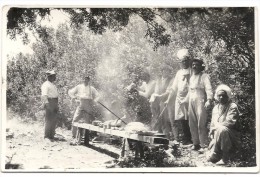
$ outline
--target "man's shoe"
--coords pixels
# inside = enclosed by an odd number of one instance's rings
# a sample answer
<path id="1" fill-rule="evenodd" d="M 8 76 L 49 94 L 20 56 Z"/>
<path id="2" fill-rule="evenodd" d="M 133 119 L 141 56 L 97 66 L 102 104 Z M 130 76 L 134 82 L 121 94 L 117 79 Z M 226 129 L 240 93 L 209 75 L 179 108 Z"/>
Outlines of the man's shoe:
<path id="1" fill-rule="evenodd" d="M 216 153 L 214 153 L 206 160 L 213 163 L 216 163 L 220 161 L 221 159 L 221 157 L 217 156 Z"/>
<path id="2" fill-rule="evenodd" d="M 222 157 L 223 162 L 226 164 L 230 161 L 230 155 L 229 157 L 230 153 L 226 152 L 223 152 Z"/>
<path id="3" fill-rule="evenodd" d="M 181 143 L 184 145 L 189 145 L 194 143 L 190 140 L 185 140 Z"/>
<path id="4" fill-rule="evenodd" d="M 202 154 L 206 152 L 207 150 L 207 148 L 201 148 L 197 151 L 201 154 Z"/>
<path id="5" fill-rule="evenodd" d="M 199 146 L 201 145 L 193 145 L 191 149 L 194 150 L 198 151 L 201 147 Z"/>

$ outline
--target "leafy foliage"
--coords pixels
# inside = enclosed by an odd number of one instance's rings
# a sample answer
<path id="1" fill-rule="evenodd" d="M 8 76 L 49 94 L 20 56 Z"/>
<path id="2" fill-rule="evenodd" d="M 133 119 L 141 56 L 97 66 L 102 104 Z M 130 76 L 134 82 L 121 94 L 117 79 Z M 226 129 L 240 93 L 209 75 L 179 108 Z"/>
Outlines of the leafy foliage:
<path id="1" fill-rule="evenodd" d="M 118 166 L 119 166 L 123 168 L 135 168 L 154 167 L 193 167 L 197 166 L 192 162 L 188 161 L 179 162 L 177 158 L 178 158 L 180 151 L 179 153 L 179 148 L 176 146 L 170 147 L 161 147 L 159 146 L 155 147 L 145 146 L 146 148 L 143 158 L 129 156 L 120 160 L 119 159 Z M 168 153 L 165 151 L 169 151 L 170 150 L 170 156 L 172 157 L 169 157 L 169 152 Z"/>

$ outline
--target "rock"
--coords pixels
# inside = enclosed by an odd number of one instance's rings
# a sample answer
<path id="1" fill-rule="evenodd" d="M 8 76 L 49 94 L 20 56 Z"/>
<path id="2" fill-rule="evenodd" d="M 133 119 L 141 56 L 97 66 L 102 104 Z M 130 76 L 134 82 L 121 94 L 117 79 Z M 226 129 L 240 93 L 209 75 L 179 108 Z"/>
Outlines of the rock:
<path id="1" fill-rule="evenodd" d="M 115 162 L 114 164 L 106 165 L 107 168 L 114 168 L 116 166 Z"/>
<path id="2" fill-rule="evenodd" d="M 16 136 L 17 138 L 21 138 L 27 136 L 27 134 L 23 133 L 21 133 Z"/>
<path id="3" fill-rule="evenodd" d="M 14 133 L 11 132 L 10 134 L 9 131 L 6 135 L 6 139 L 10 139 L 14 138 Z"/>
<path id="4" fill-rule="evenodd" d="M 181 144 L 175 140 L 173 141 L 171 141 L 170 140 L 169 145 L 173 147 L 175 146 L 179 146 Z"/>

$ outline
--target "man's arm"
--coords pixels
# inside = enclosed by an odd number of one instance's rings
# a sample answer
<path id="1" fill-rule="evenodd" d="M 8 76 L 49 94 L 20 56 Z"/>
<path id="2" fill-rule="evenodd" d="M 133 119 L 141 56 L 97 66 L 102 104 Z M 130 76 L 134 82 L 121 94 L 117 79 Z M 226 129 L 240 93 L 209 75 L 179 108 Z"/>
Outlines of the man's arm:
<path id="1" fill-rule="evenodd" d="M 78 86 L 77 86 L 73 88 L 68 91 L 68 95 L 73 99 L 77 98 L 76 97 L 76 95 L 78 91 Z"/>
<path id="2" fill-rule="evenodd" d="M 207 102 L 205 103 L 205 107 L 208 109 L 212 103 L 213 95 L 212 87 L 209 76 L 208 74 L 203 74 L 205 75 L 204 78 L 204 82 L 205 90 L 207 97 Z"/>
<path id="3" fill-rule="evenodd" d="M 237 106 L 235 103 L 231 103 L 231 104 L 226 116 L 226 119 L 223 123 L 222 121 L 222 125 L 229 128 L 233 128 L 237 121 L 239 114 Z"/>
<path id="4" fill-rule="evenodd" d="M 155 87 L 155 83 L 156 82 L 152 81 L 153 82 L 148 85 L 147 86 L 146 90 L 144 91 L 139 91 L 139 95 L 146 97 L 144 98 L 149 98 L 152 94 L 154 91 Z"/>
<path id="5" fill-rule="evenodd" d="M 93 87 L 91 87 L 93 95 L 93 99 L 96 103 L 97 102 L 100 100 L 100 95 L 98 91 Z"/>
<path id="6" fill-rule="evenodd" d="M 170 99 L 175 95 L 178 88 L 178 84 L 179 70 L 176 74 L 176 75 L 170 87 L 169 86 L 166 92 L 165 92 L 163 96 L 164 96 L 168 95 L 167 100 L 166 99 L 165 104 L 168 104 Z"/>
<path id="7" fill-rule="evenodd" d="M 49 103 L 48 100 L 48 95 L 47 97 L 48 93 L 48 88 L 46 84 L 43 84 L 41 88 L 41 100 L 44 105 L 48 103 Z"/>

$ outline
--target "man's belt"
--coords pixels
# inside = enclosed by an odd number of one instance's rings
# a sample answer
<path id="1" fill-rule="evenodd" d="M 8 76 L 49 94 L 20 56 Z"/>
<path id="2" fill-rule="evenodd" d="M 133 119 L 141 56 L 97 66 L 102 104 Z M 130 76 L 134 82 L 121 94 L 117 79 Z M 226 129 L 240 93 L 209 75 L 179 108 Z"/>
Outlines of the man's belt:
<path id="1" fill-rule="evenodd" d="M 54 98 L 47 97 L 49 98 L 47 99 L 52 99 L 50 100 L 54 99 L 58 99 L 58 97 Z"/>

